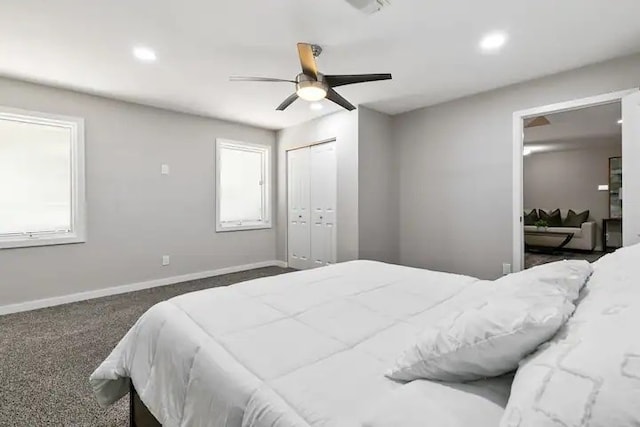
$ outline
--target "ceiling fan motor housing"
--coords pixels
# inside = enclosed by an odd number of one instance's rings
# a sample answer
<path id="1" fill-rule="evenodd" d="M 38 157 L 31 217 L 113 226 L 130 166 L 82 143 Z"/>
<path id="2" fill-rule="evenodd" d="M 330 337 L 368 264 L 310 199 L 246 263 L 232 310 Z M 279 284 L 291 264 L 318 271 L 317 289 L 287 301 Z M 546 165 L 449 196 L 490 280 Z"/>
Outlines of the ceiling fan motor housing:
<path id="1" fill-rule="evenodd" d="M 302 73 L 296 77 L 296 92 L 304 99 L 315 101 L 324 98 L 329 90 L 329 86 L 321 73 L 317 73 L 318 79 L 316 80 L 312 77 Z M 310 95 L 305 97 L 305 93 Z"/>
<path id="2" fill-rule="evenodd" d="M 316 58 L 320 56 L 323 50 L 323 48 L 319 45 L 315 44 L 311 44 L 311 49 L 314 57 L 316 57 Z"/>

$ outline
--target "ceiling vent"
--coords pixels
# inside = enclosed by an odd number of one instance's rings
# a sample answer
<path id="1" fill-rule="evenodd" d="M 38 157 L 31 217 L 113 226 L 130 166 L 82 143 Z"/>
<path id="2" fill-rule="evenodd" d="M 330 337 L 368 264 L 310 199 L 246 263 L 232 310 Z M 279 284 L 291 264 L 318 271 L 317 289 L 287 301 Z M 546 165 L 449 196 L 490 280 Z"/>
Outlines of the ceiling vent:
<path id="1" fill-rule="evenodd" d="M 345 0 L 355 8 L 365 14 L 372 14 L 377 12 L 381 10 L 386 7 L 390 6 L 391 2 L 390 0 Z"/>

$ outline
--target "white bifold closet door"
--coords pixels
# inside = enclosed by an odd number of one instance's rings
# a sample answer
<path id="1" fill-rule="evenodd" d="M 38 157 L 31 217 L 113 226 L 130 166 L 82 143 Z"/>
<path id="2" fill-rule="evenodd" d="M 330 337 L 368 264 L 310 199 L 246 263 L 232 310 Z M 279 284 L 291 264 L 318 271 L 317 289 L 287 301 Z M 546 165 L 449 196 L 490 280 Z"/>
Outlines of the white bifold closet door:
<path id="1" fill-rule="evenodd" d="M 311 236 L 311 267 L 321 266 L 336 263 L 335 237 L 336 233 L 336 194 L 337 174 L 335 148 L 335 141 L 310 147 L 311 158 L 310 177 Z"/>
<path id="2" fill-rule="evenodd" d="M 310 176 L 309 172 L 310 166 L 310 152 L 309 148 L 304 148 L 287 152 L 288 214 L 288 263 L 290 267 L 298 269 L 306 269 L 310 264 Z"/>
<path id="3" fill-rule="evenodd" d="M 329 142 L 299 149 L 288 151 L 288 264 L 293 268 L 304 269 L 328 265 L 336 262 L 336 208 L 337 176 L 335 142 Z"/>

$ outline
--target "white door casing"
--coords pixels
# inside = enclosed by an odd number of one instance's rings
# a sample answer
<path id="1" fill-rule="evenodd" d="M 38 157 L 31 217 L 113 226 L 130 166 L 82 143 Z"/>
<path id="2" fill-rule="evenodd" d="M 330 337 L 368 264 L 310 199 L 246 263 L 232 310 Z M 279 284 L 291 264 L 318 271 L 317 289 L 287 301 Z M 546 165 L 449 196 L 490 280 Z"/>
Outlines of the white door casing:
<path id="1" fill-rule="evenodd" d="M 310 152 L 308 148 L 304 148 L 287 152 L 287 176 L 288 198 L 288 265 L 293 268 L 300 269 L 310 268 L 310 215 L 309 211 L 310 201 L 310 177 L 309 173 L 310 165 Z"/>
<path id="2" fill-rule="evenodd" d="M 335 247 L 336 243 L 336 216 L 337 176 L 335 142 L 329 142 L 310 147 L 311 155 L 311 177 L 310 181 L 311 195 L 311 257 L 312 267 L 317 267 L 335 263 L 336 259 Z"/>
<path id="3" fill-rule="evenodd" d="M 522 223 L 523 207 L 523 141 L 524 135 L 523 120 L 538 116 L 569 111 L 616 102 L 622 102 L 623 108 L 623 142 L 622 146 L 623 176 L 623 242 L 625 246 L 640 241 L 640 219 L 638 215 L 640 211 L 640 200 L 633 202 L 636 198 L 640 199 L 640 194 L 636 188 L 640 185 L 640 170 L 635 174 L 632 168 L 640 161 L 640 141 L 638 95 L 639 87 L 626 90 L 553 104 L 514 112 L 513 118 L 513 224 L 512 266 L 514 272 L 524 269 L 524 237 Z M 625 189 L 626 185 L 630 185 L 629 189 Z M 628 204 L 625 198 L 629 200 Z"/>
<path id="4" fill-rule="evenodd" d="M 640 243 L 640 166 L 640 120 L 640 92 L 636 92 L 622 98 L 622 117 L 623 121 L 622 136 L 622 177 L 623 183 L 622 188 L 623 230 L 623 245 L 627 246 Z"/>

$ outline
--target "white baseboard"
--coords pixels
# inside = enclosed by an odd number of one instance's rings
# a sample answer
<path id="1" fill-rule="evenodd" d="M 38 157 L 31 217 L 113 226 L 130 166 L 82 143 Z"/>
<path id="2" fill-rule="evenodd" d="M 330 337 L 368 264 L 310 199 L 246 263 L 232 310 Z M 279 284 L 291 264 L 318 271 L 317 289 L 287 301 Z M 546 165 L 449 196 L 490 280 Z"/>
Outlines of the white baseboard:
<path id="1" fill-rule="evenodd" d="M 217 276 L 260 268 L 274 266 L 285 268 L 287 267 L 287 263 L 283 261 L 274 260 L 222 268 L 213 270 L 163 278 L 95 290 L 48 298 L 29 301 L 19 303 L 0 306 L 0 316 L 3 315 L 27 311 L 97 298 L 136 291 L 146 289 Z"/>

